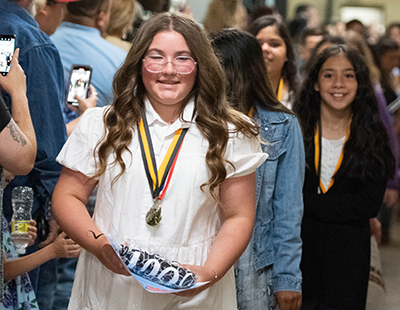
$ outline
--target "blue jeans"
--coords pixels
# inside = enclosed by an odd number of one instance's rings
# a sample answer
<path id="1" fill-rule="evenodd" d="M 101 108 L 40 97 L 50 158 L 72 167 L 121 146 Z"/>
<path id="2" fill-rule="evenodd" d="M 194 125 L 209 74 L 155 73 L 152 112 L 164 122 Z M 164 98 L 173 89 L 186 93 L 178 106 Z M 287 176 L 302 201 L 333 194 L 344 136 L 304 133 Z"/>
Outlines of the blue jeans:
<path id="1" fill-rule="evenodd" d="M 76 266 L 77 264 L 78 258 L 59 258 L 58 261 L 58 276 L 54 302 L 52 310 L 66 310 L 68 307 L 68 305 L 71 294 L 75 273 Z"/>
<path id="2" fill-rule="evenodd" d="M 52 310 L 67 310 L 72 290 L 78 258 L 58 258 L 57 280 L 57 284 L 55 294 L 55 298 Z M 96 200 L 97 190 L 97 186 L 94 191 L 90 197 L 88 202 L 86 206 L 88 211 L 91 217 L 93 214 Z"/>
<path id="3" fill-rule="evenodd" d="M 277 309 L 276 302 L 273 290 L 272 279 L 272 266 L 269 266 L 260 270 L 255 270 L 253 266 L 253 262 L 251 258 L 251 246 L 248 246 L 237 263 L 235 265 L 235 274 L 238 310 L 273 310 Z"/>
<path id="4" fill-rule="evenodd" d="M 56 288 L 57 278 L 57 263 L 55 259 L 54 259 L 47 262 L 32 270 L 28 273 L 31 280 L 31 283 L 35 293 L 38 304 L 41 310 L 52 310 L 52 307 Z M 31 254 L 39 250 L 38 243 L 37 239 L 34 244 L 26 249 L 26 255 Z"/>
<path id="5" fill-rule="evenodd" d="M 40 310 L 52 310 L 55 295 L 57 280 L 57 263 L 56 259 L 52 259 L 38 267 L 39 271 L 37 281 L 37 287 L 35 291 L 36 297 Z"/>

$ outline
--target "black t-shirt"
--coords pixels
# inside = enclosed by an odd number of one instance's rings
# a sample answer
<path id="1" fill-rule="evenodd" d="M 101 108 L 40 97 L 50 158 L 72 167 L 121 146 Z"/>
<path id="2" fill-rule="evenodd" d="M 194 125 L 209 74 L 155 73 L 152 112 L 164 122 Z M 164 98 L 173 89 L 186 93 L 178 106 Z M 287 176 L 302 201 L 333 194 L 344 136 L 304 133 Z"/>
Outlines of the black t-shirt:
<path id="1" fill-rule="evenodd" d="M 0 94 L 0 132 L 5 128 L 10 121 L 11 120 L 11 116 L 9 112 L 9 110 L 5 104 L 5 103 L 2 96 Z"/>

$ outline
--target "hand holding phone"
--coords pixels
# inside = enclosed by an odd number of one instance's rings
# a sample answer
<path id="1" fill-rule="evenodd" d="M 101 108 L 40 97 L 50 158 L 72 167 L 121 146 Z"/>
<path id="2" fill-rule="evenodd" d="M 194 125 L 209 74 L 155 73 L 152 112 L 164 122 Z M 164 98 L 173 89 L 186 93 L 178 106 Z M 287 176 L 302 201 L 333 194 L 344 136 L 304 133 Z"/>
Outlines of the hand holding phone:
<path id="1" fill-rule="evenodd" d="M 25 74 L 18 61 L 19 53 L 19 49 L 16 49 L 11 62 L 11 68 L 9 73 L 5 76 L 0 76 L 0 89 L 3 88 L 12 97 L 15 95 L 26 95 L 26 78 Z"/>
<path id="2" fill-rule="evenodd" d="M 12 57 L 15 49 L 15 35 L 0 35 L 0 73 L 4 76 L 8 75 L 7 74 L 10 70 Z"/>
<path id="3" fill-rule="evenodd" d="M 76 95 L 75 97 L 78 101 L 78 107 L 73 107 L 79 111 L 79 115 L 82 115 L 87 109 L 91 108 L 96 107 L 97 103 L 97 92 L 93 85 L 90 85 L 89 88 L 89 96 L 85 99 L 82 98 Z"/>
<path id="4" fill-rule="evenodd" d="M 71 104 L 77 107 L 79 104 L 77 99 L 75 99 L 75 94 L 84 99 L 88 97 L 89 90 L 89 86 L 91 81 L 92 68 L 87 65 L 78 65 L 74 64 L 71 68 L 70 73 L 69 84 L 69 88 L 67 100 L 68 104 Z"/>

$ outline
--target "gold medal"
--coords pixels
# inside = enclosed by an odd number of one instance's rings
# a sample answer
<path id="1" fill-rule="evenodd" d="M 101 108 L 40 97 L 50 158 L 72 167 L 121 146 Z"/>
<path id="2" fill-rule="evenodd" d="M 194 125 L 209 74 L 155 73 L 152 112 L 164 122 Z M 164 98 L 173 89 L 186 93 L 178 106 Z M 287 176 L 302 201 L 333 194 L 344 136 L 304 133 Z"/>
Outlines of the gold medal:
<path id="1" fill-rule="evenodd" d="M 151 226 L 155 226 L 156 225 L 160 222 L 162 218 L 161 213 L 161 206 L 160 208 L 161 201 L 157 198 L 156 198 L 153 205 L 147 213 L 146 216 L 146 223 Z"/>

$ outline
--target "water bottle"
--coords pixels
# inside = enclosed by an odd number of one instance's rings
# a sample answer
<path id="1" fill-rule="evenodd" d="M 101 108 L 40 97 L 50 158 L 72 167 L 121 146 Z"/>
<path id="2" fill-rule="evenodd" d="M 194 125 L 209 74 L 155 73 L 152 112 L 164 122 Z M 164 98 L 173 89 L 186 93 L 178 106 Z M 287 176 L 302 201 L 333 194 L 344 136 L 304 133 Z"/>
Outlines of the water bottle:
<path id="1" fill-rule="evenodd" d="M 18 254 L 24 254 L 30 239 L 28 233 L 28 227 L 30 226 L 32 203 L 33 205 L 33 190 L 29 187 L 20 186 L 16 187 L 12 190 L 12 201 L 13 213 L 11 225 L 11 238 Z"/>

